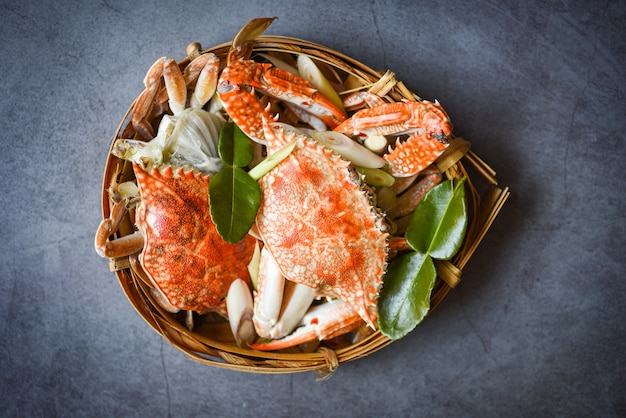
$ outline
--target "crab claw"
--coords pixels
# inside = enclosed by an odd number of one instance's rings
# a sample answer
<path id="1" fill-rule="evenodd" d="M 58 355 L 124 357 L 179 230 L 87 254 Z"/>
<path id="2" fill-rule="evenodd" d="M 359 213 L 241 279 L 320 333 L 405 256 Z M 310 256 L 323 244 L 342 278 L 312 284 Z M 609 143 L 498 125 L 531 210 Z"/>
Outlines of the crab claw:
<path id="1" fill-rule="evenodd" d="M 258 287 L 255 299 L 253 321 L 258 335 L 264 338 L 281 338 L 293 331 L 314 300 L 315 294 L 314 290 L 304 285 L 288 282 L 284 278 L 275 261 L 265 247 L 261 252 L 261 256 L 259 270 Z"/>
<path id="2" fill-rule="evenodd" d="M 262 351 L 277 350 L 291 347 L 309 342 L 317 339 L 321 341 L 330 339 L 354 330 L 364 323 L 361 317 L 346 303 L 339 299 L 336 299 L 332 301 L 313 306 L 306 314 L 303 318 L 295 332 L 285 338 L 264 342 L 249 344 L 251 348 Z"/>
<path id="3" fill-rule="evenodd" d="M 384 158 L 391 163 L 391 173 L 396 176 L 410 176 L 417 173 L 427 166 L 434 162 L 449 144 L 449 138 L 452 132 L 452 124 L 447 114 L 438 101 L 431 102 L 425 101 L 409 101 L 386 103 L 357 111 L 354 115 L 335 128 L 334 130 L 345 134 L 357 136 L 363 140 L 376 135 L 391 135 L 410 134 L 409 138 L 404 142 L 397 140 L 395 149 L 389 152 Z"/>
<path id="4" fill-rule="evenodd" d="M 163 76 L 169 99 L 168 101 L 170 108 L 174 115 L 178 115 L 182 113 L 186 106 L 187 96 L 187 89 L 183 75 L 178 65 L 175 60 L 169 57 L 165 57 L 163 63 Z"/>
<path id="5" fill-rule="evenodd" d="M 418 173 L 431 164 L 443 153 L 449 144 L 447 140 L 442 143 L 429 133 L 422 133 L 413 135 L 403 142 L 397 140 L 395 148 L 382 157 L 390 163 L 391 170 L 391 174 L 398 177 L 406 177 L 414 175 Z"/>
<path id="6" fill-rule="evenodd" d="M 218 84 L 217 91 L 227 113 L 240 128 L 251 138 L 260 143 L 264 143 L 263 126 L 263 118 L 272 119 L 268 109 L 263 107 L 254 94 L 254 89 L 275 98 L 291 103 L 304 111 L 313 115 L 332 128 L 340 124 L 347 116 L 331 101 L 323 95 L 306 80 L 300 77 L 266 63 L 259 63 L 249 60 L 234 60 L 221 73 Z"/>

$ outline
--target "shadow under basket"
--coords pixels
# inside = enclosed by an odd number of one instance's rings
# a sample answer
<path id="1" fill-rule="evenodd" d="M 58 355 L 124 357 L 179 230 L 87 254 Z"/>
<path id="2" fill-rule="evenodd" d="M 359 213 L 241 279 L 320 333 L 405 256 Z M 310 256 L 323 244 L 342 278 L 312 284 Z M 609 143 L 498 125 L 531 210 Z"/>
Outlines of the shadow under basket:
<path id="1" fill-rule="evenodd" d="M 246 372 L 274 374 L 316 371 L 323 376 L 329 376 L 340 364 L 356 360 L 373 353 L 393 342 L 377 330 L 371 330 L 364 325 L 348 338 L 339 337 L 328 342 L 314 342 L 304 346 L 278 352 L 264 352 L 237 347 L 228 323 L 218 315 L 209 314 L 195 317 L 197 326 L 191 331 L 186 328 L 184 313 L 172 314 L 162 309 L 151 295 L 150 286 L 132 271 L 131 264 L 137 261 L 135 256 L 110 259 L 110 268 L 115 274 L 124 292 L 135 309 L 156 332 L 195 361 L 217 367 Z M 450 145 L 436 163 L 446 179 L 459 179 L 467 177 L 465 184 L 469 221 L 464 241 L 458 253 L 449 261 L 436 261 L 436 267 L 438 276 L 431 296 L 431 312 L 460 281 L 462 270 L 487 232 L 509 195 L 508 188 L 499 187 L 493 170 L 470 150 L 470 143 L 459 137 L 454 137 Z M 374 93 L 387 101 L 416 100 L 421 99 L 409 90 L 389 71 L 382 74 L 344 55 L 317 44 L 298 39 L 274 36 L 261 36 L 254 41 L 253 53 L 274 53 L 305 54 L 332 67 L 343 77 L 351 79 L 349 88 Z M 105 166 L 102 190 L 102 213 L 105 218 L 109 216 L 112 203 L 107 189 L 113 184 L 134 179 L 132 164 L 109 154 Z M 225 62 L 232 43 L 227 43 L 204 50 L 197 44 L 191 44 L 186 58 L 179 63 L 182 69 L 198 54 L 212 52 Z M 132 104 L 117 130 L 110 146 L 119 138 L 130 138 L 135 134 L 128 117 L 135 103 Z M 133 213 L 129 212 L 113 240 L 134 232 Z"/>

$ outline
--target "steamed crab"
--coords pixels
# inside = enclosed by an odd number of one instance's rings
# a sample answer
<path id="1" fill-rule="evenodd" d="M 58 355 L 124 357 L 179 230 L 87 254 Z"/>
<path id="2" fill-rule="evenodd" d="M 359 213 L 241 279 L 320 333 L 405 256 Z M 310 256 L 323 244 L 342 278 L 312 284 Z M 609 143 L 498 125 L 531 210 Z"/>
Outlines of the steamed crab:
<path id="1" fill-rule="evenodd" d="M 255 305 L 254 323 L 259 336 L 275 340 L 250 345 L 255 349 L 266 350 L 281 349 L 315 339 L 328 339 L 366 324 L 374 330 L 377 317 L 376 302 L 386 267 L 389 244 L 383 215 L 376 209 L 371 195 L 361 187 L 361 180 L 349 163 L 296 129 L 274 121 L 267 106 L 263 107 L 250 86 L 270 96 L 295 103 L 303 110 L 313 114 L 332 129 L 361 137 L 377 134 L 384 135 L 411 133 L 411 138 L 386 156 L 399 175 L 410 175 L 431 164 L 446 147 L 451 128 L 448 117 L 438 103 L 422 102 L 384 103 L 369 101 L 372 107 L 358 112 L 349 119 L 333 104 L 305 80 L 271 66 L 231 56 L 221 75 L 217 90 L 227 113 L 251 139 L 266 145 L 268 155 L 292 141 L 298 142 L 292 155 L 261 179 L 262 201 L 256 220 L 256 230 L 263 244 Z M 314 306 L 305 314 L 313 300 L 321 297 L 331 298 L 332 302 Z M 416 143 L 427 146 L 435 150 L 421 151 Z"/>
<path id="2" fill-rule="evenodd" d="M 268 294 L 265 287 L 272 287 L 281 277 L 298 284 L 293 292 L 303 295 L 298 301 L 306 311 L 314 297 L 324 296 L 338 299 L 331 305 L 316 308 L 305 317 L 306 325 L 295 334 L 272 343 L 251 345 L 258 349 L 278 349 L 301 343 L 314 338 L 327 339 L 351 330 L 364 323 L 375 329 L 376 316 L 376 300 L 386 265 L 387 235 L 381 213 L 377 212 L 366 192 L 360 188 L 358 176 L 349 168 L 349 163 L 309 138 L 296 132 L 289 132 L 283 125 L 266 122 L 264 134 L 270 150 L 281 146 L 292 140 L 298 141 L 293 154 L 262 179 L 263 196 L 256 223 L 258 231 L 264 243 L 263 254 L 264 266 L 259 273 L 259 289 L 255 303 L 255 325 L 259 335 L 274 338 L 282 337 L 298 325 L 299 316 L 285 316 L 284 312 L 278 317 L 264 309 L 265 299 L 275 298 L 268 306 L 281 306 L 281 294 Z"/>
<path id="3" fill-rule="evenodd" d="M 110 218 L 103 220 L 96 233 L 95 244 L 97 252 L 104 257 L 116 257 L 140 252 L 138 257 L 142 270 L 155 290 L 155 298 L 168 311 L 186 310 L 199 313 L 216 312 L 227 316 L 225 299 L 233 283 L 242 280 L 250 286 L 250 279 L 247 267 L 257 242 L 251 235 L 234 245 L 222 240 L 211 220 L 207 194 L 210 177 L 219 167 L 216 141 L 222 118 L 201 109 L 214 93 L 217 76 L 214 59 L 201 58 L 202 70 L 194 77 L 188 77 L 189 84 L 196 83 L 195 92 L 190 101 L 190 107 L 186 107 L 188 83 L 175 62 L 168 58 L 159 59 L 148 72 L 146 90 L 150 96 L 164 83 L 173 116 L 163 115 L 157 136 L 148 143 L 134 140 L 118 140 L 112 152 L 119 157 L 132 160 L 138 187 L 135 192 L 127 185 L 114 186 L 115 191 L 132 190 L 114 204 Z M 109 242 L 108 237 L 116 232 L 120 221 L 131 202 L 138 204 L 135 219 L 137 232 Z M 151 126 L 143 122 L 153 103 L 140 101 L 131 119 L 139 127 Z M 236 334 L 236 338 L 250 340 L 253 336 Z M 249 290 L 239 297 L 250 299 Z M 192 60 L 191 70 L 199 67 Z"/>

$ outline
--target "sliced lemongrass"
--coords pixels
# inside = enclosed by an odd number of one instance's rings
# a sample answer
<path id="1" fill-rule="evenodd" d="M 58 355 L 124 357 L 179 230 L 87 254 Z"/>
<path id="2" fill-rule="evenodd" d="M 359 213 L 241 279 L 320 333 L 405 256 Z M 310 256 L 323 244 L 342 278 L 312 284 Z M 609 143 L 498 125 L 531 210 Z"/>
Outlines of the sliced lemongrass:
<path id="1" fill-rule="evenodd" d="M 255 180 L 259 180 L 262 176 L 266 174 L 286 158 L 288 157 L 295 147 L 298 139 L 294 139 L 286 145 L 274 153 L 270 155 L 249 171 L 248 174 Z"/>
<path id="2" fill-rule="evenodd" d="M 241 347 L 245 347 L 247 343 L 251 343 L 256 337 L 256 333 L 252 319 L 253 315 L 253 301 L 252 296 L 247 284 L 241 279 L 236 279 L 230 286 L 226 300 L 227 308 L 231 330 L 236 340 L 237 344 Z"/>
<path id="3" fill-rule="evenodd" d="M 376 206 L 380 208 L 381 210 L 386 211 L 391 208 L 395 206 L 397 201 L 397 197 L 395 193 L 391 187 L 377 187 L 376 190 Z"/>
<path id="4" fill-rule="evenodd" d="M 387 139 L 382 135 L 373 135 L 366 138 L 364 142 L 364 146 L 368 149 L 375 153 L 380 155 L 384 154 L 387 150 L 389 145 Z"/>
<path id="5" fill-rule="evenodd" d="M 259 53 L 257 54 L 270 62 L 275 67 L 286 71 L 290 73 L 295 75 L 300 76 L 300 74 L 297 68 L 291 65 L 279 58 L 269 54 Z"/>
<path id="6" fill-rule="evenodd" d="M 352 93 L 358 91 L 366 90 L 372 85 L 362 78 L 357 76 L 353 74 L 349 74 L 344 81 L 344 85 L 346 90 L 341 93 L 343 95 Z"/>
<path id="7" fill-rule="evenodd" d="M 394 184 L 395 178 L 391 175 L 383 170 L 376 168 L 361 167 L 357 166 L 356 170 L 365 177 L 365 181 L 368 185 L 376 187 L 390 187 Z"/>
<path id="8" fill-rule="evenodd" d="M 251 260 L 247 266 L 248 271 L 250 276 L 253 287 L 256 290 L 258 287 L 258 280 L 260 260 L 260 247 L 257 240 L 255 247 Z"/>
<path id="9" fill-rule="evenodd" d="M 370 168 L 380 168 L 385 166 L 386 162 L 383 158 L 353 140 L 342 133 L 330 131 L 311 131 L 310 134 L 316 141 L 340 155 L 347 160 L 351 162 L 356 166 Z"/>
<path id="10" fill-rule="evenodd" d="M 343 106 L 343 102 L 330 82 L 326 78 L 311 58 L 303 54 L 299 54 L 297 60 L 297 66 L 300 73 L 301 77 L 307 80 L 326 97 L 334 103 L 341 111 L 345 113 L 345 110 Z"/>
<path id="11" fill-rule="evenodd" d="M 323 61 L 317 61 L 317 66 L 325 77 L 330 83 L 337 93 L 342 92 L 345 88 L 343 82 L 336 69 L 331 65 Z"/>

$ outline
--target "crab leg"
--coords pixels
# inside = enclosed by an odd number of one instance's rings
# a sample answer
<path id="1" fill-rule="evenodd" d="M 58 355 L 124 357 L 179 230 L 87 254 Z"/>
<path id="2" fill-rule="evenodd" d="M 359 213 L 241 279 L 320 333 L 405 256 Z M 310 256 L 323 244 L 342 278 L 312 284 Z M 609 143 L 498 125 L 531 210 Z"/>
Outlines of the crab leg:
<path id="1" fill-rule="evenodd" d="M 344 113 L 327 98 L 318 91 L 307 80 L 266 63 L 259 63 L 248 60 L 237 60 L 230 63 L 221 73 L 217 89 L 226 111 L 236 124 L 250 137 L 260 143 L 264 143 L 263 126 L 263 118 L 272 119 L 268 108 L 262 106 L 254 94 L 255 88 L 265 94 L 291 103 L 312 114 L 332 128 L 340 124 L 345 118 Z"/>
<path id="2" fill-rule="evenodd" d="M 199 56 L 188 64 L 185 70 L 184 75 L 185 83 L 188 87 L 195 83 L 195 88 L 190 100 L 190 107 L 197 108 L 202 108 L 211 98 L 215 92 L 217 85 L 219 66 L 219 60 L 215 54 L 211 53 L 207 53 Z"/>
<path id="3" fill-rule="evenodd" d="M 396 176 L 410 176 L 417 173 L 435 161 L 447 147 L 452 130 L 452 125 L 448 116 L 443 108 L 438 102 L 420 101 L 404 101 L 384 104 L 358 111 L 350 118 L 334 129 L 348 135 L 355 135 L 363 139 L 376 135 L 386 135 L 411 134 L 405 142 L 396 141 L 396 148 L 383 157 L 391 164 L 391 173 Z"/>
<path id="4" fill-rule="evenodd" d="M 278 350 L 291 347 L 312 341 L 316 339 L 321 340 L 327 340 L 351 331 L 359 327 L 363 322 L 360 316 L 346 303 L 338 299 L 329 302 L 314 306 L 307 312 L 300 323 L 301 326 L 292 334 L 284 338 L 266 342 L 250 344 L 251 348 L 262 351 L 269 350 Z"/>
<path id="5" fill-rule="evenodd" d="M 181 71 L 175 60 L 169 57 L 165 57 L 163 64 L 163 77 L 168 95 L 169 99 L 168 102 L 171 110 L 174 115 L 178 115 L 182 113 L 185 108 L 187 99 L 187 90 L 185 80 Z"/>
<path id="6" fill-rule="evenodd" d="M 356 92 L 349 95 L 343 100 L 344 107 L 348 110 L 354 110 L 366 107 L 368 108 L 372 108 L 386 103 L 381 97 L 372 93 L 362 91 L 360 92 Z"/>
<path id="7" fill-rule="evenodd" d="M 139 232 L 124 236 L 113 241 L 107 239 L 118 230 L 120 223 L 127 211 L 126 203 L 124 200 L 114 204 L 112 208 L 110 217 L 102 220 L 97 230 L 95 237 L 95 249 L 100 256 L 109 258 L 125 256 L 138 252 L 143 248 L 144 242 L 143 235 Z"/>
<path id="8" fill-rule="evenodd" d="M 252 297 L 247 284 L 244 280 L 238 278 L 231 283 L 226 299 L 228 316 L 232 332 L 235 337 L 237 344 L 242 347 L 251 342 L 256 338 L 256 334 L 252 320 L 253 302 Z"/>
<path id="9" fill-rule="evenodd" d="M 163 70 L 164 56 L 155 61 L 146 74 L 143 81 L 145 87 L 144 91 L 140 94 L 135 103 L 131 117 L 131 122 L 136 131 L 145 139 L 150 139 L 154 137 L 154 130 L 148 120 L 150 114 L 157 94 L 161 87 L 161 77 Z"/>

